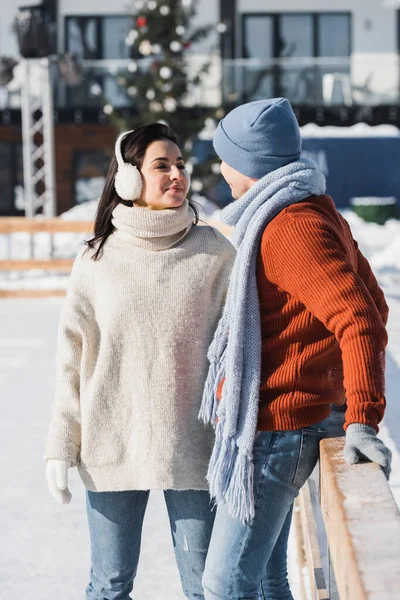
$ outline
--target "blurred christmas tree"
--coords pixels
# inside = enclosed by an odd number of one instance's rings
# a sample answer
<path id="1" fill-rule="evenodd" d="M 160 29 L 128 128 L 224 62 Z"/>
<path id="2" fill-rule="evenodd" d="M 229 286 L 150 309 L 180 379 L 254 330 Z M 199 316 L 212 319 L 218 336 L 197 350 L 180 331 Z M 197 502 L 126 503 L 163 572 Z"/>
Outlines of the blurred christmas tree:
<path id="1" fill-rule="evenodd" d="M 212 65 L 212 58 L 205 59 L 196 69 L 193 65 L 189 50 L 193 45 L 206 39 L 212 34 L 225 32 L 226 27 L 222 24 L 192 28 L 192 20 L 196 13 L 196 0 L 137 0 L 133 5 L 133 26 L 127 37 L 126 42 L 131 48 L 131 59 L 127 69 L 119 73 L 117 79 L 132 100 L 133 114 L 126 116 L 126 111 L 113 107 L 112 112 L 108 109 L 112 121 L 119 131 L 130 129 L 152 122 L 161 121 L 167 123 L 180 137 L 185 158 L 191 157 L 188 166 L 192 173 L 192 193 L 204 194 L 215 185 L 219 171 L 219 162 L 212 152 L 200 161 L 196 160 L 193 151 L 193 144 L 198 155 L 199 145 L 198 136 L 211 138 L 217 122 L 224 114 L 222 107 L 206 107 L 193 104 L 193 98 L 198 87 L 206 80 Z"/>

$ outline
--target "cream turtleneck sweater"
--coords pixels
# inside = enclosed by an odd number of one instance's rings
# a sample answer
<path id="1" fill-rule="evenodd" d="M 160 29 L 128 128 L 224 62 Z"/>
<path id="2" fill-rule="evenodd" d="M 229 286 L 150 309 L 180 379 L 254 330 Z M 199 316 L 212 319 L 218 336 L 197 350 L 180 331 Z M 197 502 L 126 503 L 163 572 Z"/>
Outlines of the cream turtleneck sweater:
<path id="1" fill-rule="evenodd" d="M 186 201 L 181 208 L 155 211 L 118 204 L 113 213 L 114 233 L 108 238 L 99 261 L 91 260 L 92 250 L 81 254 L 75 261 L 60 319 L 57 351 L 56 394 L 44 458 L 68 460 L 77 465 L 86 488 L 95 491 L 166 489 L 207 489 L 206 474 L 213 443 L 213 432 L 197 420 L 208 363 L 206 353 L 222 310 L 235 251 L 229 241 L 211 227 L 192 226 L 193 215 Z"/>

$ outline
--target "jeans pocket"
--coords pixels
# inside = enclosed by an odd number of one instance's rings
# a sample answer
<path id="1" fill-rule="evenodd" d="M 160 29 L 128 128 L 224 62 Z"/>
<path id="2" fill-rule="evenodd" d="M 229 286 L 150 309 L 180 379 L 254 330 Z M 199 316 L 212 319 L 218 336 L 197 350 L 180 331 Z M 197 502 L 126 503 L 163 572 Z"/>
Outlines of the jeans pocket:
<path id="1" fill-rule="evenodd" d="M 304 485 L 314 469 L 319 457 L 319 444 L 324 434 L 322 429 L 303 428 L 301 432 L 301 437 L 300 446 L 297 463 L 294 476 L 292 481 L 293 485 L 299 489 Z"/>

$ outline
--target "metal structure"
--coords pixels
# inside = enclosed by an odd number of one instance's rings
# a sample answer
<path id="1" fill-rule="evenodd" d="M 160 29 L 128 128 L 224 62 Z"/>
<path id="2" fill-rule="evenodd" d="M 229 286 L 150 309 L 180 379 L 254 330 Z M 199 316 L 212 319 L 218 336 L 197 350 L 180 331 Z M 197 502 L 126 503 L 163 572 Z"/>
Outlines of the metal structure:
<path id="1" fill-rule="evenodd" d="M 21 59 L 21 66 L 23 70 L 23 81 L 21 95 L 24 189 L 25 199 L 25 217 L 33 217 L 41 211 L 45 217 L 54 217 L 56 213 L 55 187 L 54 150 L 53 101 L 50 74 L 50 58 L 30 59 Z"/>

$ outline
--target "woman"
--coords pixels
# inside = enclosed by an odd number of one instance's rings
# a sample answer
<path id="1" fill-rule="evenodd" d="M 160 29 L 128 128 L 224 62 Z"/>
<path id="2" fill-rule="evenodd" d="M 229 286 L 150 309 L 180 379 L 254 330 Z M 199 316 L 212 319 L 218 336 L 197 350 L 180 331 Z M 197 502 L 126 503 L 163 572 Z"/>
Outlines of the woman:
<path id="1" fill-rule="evenodd" d="M 92 552 L 91 579 L 86 591 L 86 600 L 127 600 L 132 589 L 139 557 L 142 524 L 150 489 L 164 489 L 176 556 L 186 598 L 204 598 L 201 581 L 213 520 L 205 476 L 213 442 L 213 432 L 200 423 L 197 418 L 208 367 L 206 353 L 221 313 L 234 256 L 233 247 L 221 234 L 210 227 L 196 227 L 197 215 L 186 199 L 190 181 L 174 133 L 164 124 L 152 124 L 121 135 L 116 144 L 116 156 L 112 160 L 96 217 L 94 238 L 88 242 L 86 251 L 76 259 L 60 321 L 57 355 L 56 395 L 45 454 L 49 487 L 58 502 L 69 503 L 71 496 L 66 483 L 68 468 L 76 464 L 87 491 L 87 510 Z"/>

